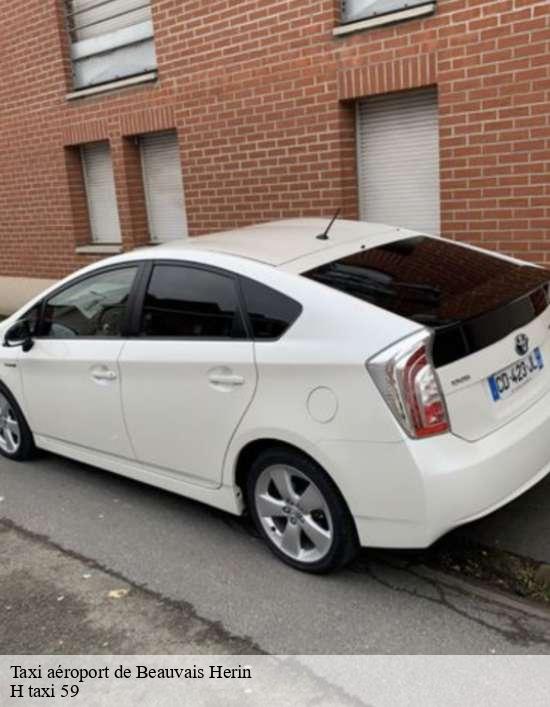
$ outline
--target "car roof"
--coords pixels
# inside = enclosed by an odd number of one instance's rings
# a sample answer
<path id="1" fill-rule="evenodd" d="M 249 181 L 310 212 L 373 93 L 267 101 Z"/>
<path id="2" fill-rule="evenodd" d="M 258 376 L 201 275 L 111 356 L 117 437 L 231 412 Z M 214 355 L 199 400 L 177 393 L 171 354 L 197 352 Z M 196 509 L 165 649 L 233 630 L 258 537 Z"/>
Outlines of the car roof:
<path id="1" fill-rule="evenodd" d="M 184 257 L 184 253 L 189 250 L 214 252 L 249 259 L 291 271 L 301 271 L 300 265 L 330 259 L 329 253 L 334 253 L 337 258 L 337 252 L 353 244 L 363 244 L 369 248 L 414 234 L 409 231 L 390 226 L 365 222 L 342 220 L 336 220 L 331 229 L 327 240 L 321 240 L 316 237 L 326 231 L 330 218 L 298 218 L 265 223 L 193 238 L 171 241 L 154 248 L 155 257 Z"/>

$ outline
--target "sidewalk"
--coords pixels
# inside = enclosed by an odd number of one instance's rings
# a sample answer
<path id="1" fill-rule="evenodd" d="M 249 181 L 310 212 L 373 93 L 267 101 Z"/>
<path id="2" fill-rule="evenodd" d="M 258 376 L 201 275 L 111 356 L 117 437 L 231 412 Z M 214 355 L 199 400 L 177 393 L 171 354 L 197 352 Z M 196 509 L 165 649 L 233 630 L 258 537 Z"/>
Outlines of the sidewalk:
<path id="1" fill-rule="evenodd" d="M 542 562 L 550 564 L 550 476 L 548 476 L 531 490 L 508 505 L 489 516 L 479 521 L 464 527 L 461 531 L 463 535 L 484 545 L 501 549 Z"/>

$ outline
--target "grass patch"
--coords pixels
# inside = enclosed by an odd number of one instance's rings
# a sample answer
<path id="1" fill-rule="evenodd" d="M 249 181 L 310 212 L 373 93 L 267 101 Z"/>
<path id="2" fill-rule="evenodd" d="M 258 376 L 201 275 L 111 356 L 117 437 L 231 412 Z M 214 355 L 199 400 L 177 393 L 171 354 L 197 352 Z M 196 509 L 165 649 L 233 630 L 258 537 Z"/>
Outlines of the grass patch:
<path id="1" fill-rule="evenodd" d="M 550 585 L 536 577 L 542 564 L 500 549 L 485 547 L 467 539 L 454 537 L 443 539 L 429 550 L 425 559 L 426 564 L 449 573 L 473 578 L 506 592 L 550 605 Z"/>

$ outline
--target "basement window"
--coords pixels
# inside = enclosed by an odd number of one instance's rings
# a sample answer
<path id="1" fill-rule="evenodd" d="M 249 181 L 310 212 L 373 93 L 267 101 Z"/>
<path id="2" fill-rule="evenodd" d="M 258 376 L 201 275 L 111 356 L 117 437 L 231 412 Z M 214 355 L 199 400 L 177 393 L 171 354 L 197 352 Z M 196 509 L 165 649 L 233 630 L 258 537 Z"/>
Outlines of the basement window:
<path id="1" fill-rule="evenodd" d="M 334 30 L 334 34 L 339 35 L 404 20 L 420 17 L 434 12 L 436 7 L 436 0 L 341 0 L 341 26 Z"/>
<path id="2" fill-rule="evenodd" d="M 80 90 L 142 75 L 150 75 L 157 68 L 150 0 L 64 0 L 68 30 L 71 42 L 71 54 L 74 88 Z"/>

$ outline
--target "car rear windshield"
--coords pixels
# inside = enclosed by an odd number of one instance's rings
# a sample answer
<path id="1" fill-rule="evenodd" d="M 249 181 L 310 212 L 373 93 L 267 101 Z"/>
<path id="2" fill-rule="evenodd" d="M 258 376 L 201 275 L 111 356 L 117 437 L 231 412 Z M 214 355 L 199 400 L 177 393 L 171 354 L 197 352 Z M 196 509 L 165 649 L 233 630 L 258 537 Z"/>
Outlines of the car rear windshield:
<path id="1" fill-rule="evenodd" d="M 541 313 L 547 306 L 547 284 L 550 280 L 550 271 L 509 261 L 444 240 L 428 237 L 413 237 L 370 249 L 365 249 L 344 258 L 333 261 L 303 274 L 309 278 L 439 331 L 434 352 L 437 365 L 442 365 L 490 344 L 507 334 L 509 327 L 523 326 Z"/>

